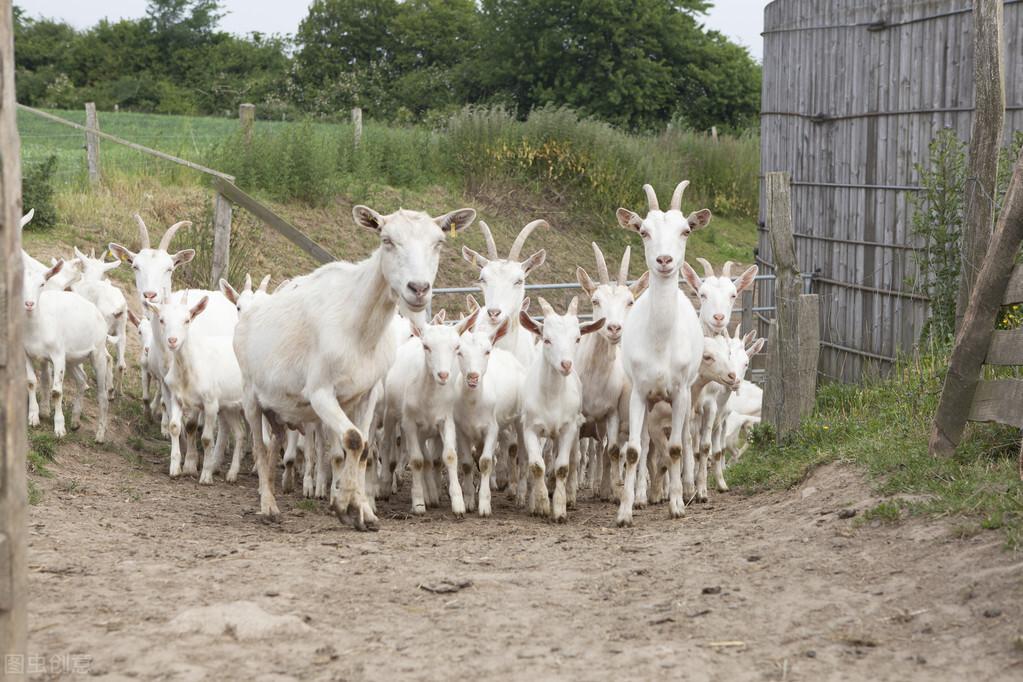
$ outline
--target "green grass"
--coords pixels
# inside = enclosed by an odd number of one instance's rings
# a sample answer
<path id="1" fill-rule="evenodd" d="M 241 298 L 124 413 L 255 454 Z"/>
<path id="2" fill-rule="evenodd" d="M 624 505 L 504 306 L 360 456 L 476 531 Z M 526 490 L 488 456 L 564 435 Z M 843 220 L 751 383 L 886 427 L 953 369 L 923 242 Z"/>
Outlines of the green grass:
<path id="1" fill-rule="evenodd" d="M 29 443 L 28 460 L 29 472 L 44 477 L 51 477 L 52 473 L 48 469 L 48 465 L 53 463 L 55 457 L 58 441 L 51 431 L 40 429 L 29 430 Z"/>
<path id="2" fill-rule="evenodd" d="M 945 356 L 902 363 L 889 379 L 860 387 L 830 384 L 819 389 L 816 413 L 779 446 L 762 430 L 756 431 L 754 445 L 730 471 L 729 480 L 749 491 L 789 488 L 800 484 L 815 467 L 832 462 L 846 462 L 860 467 L 868 474 L 878 494 L 891 498 L 868 512 L 868 518 L 892 522 L 902 517 L 921 514 L 955 517 L 963 532 L 981 528 L 1002 530 L 1009 548 L 1023 548 L 1023 484 L 1019 481 L 1016 464 L 1020 443 L 1018 430 L 994 425 L 971 424 L 955 457 L 947 459 L 931 458 L 927 446 L 932 416 L 936 407 L 947 360 Z"/>

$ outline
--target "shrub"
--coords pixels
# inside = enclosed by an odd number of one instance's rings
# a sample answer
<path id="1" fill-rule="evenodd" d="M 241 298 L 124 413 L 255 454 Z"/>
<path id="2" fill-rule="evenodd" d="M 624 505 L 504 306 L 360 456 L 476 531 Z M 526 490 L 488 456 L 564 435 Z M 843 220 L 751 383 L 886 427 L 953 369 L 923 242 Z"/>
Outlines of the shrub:
<path id="1" fill-rule="evenodd" d="M 57 165 L 57 158 L 54 154 L 41 161 L 27 166 L 23 173 L 22 191 L 23 205 L 25 212 L 35 209 L 33 221 L 27 225 L 25 229 L 47 229 L 55 226 L 58 218 L 54 197 L 55 189 L 54 184 Z"/>

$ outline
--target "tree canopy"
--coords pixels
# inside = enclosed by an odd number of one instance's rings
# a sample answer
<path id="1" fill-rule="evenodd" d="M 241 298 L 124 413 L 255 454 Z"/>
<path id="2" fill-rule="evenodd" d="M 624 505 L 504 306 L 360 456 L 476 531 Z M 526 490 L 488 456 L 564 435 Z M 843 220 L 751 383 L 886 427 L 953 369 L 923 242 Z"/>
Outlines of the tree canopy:
<path id="1" fill-rule="evenodd" d="M 99 107 L 161 112 L 219 114 L 234 111 L 242 100 L 255 102 L 264 116 L 336 115 L 357 104 L 382 119 L 417 120 L 471 104 L 503 104 L 523 116 L 538 106 L 566 106 L 628 130 L 652 129 L 672 120 L 701 130 L 712 125 L 736 129 L 755 124 L 759 106 L 760 68 L 746 50 L 700 24 L 700 17 L 712 4 L 706 0 L 481 0 L 314 0 L 294 36 L 228 34 L 218 27 L 223 14 L 219 0 L 150 0 L 143 18 L 101 22 L 81 31 L 60 20 L 30 17 L 15 7 L 17 97 L 25 104 L 72 108 L 92 99 Z"/>

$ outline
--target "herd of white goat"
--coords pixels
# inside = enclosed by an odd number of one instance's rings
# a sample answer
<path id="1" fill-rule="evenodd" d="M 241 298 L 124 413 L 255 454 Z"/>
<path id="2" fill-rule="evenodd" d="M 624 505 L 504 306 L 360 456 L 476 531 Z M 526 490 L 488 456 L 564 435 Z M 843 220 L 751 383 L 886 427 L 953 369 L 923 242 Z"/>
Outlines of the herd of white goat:
<path id="1" fill-rule="evenodd" d="M 443 311 L 426 320 L 445 236 L 469 228 L 477 213 L 468 207 L 437 217 L 404 209 L 385 216 L 361 204 L 352 210 L 356 224 L 379 235 L 380 247 L 361 263 L 333 262 L 267 290 L 269 276 L 254 290 L 250 279 L 240 293 L 222 279 L 219 291 L 172 290 L 173 271 L 196 256 L 192 249 L 169 253 L 170 242 L 186 221 L 170 226 L 155 249 L 140 216 L 138 251 L 111 242 L 112 263 L 82 253 L 44 265 L 23 252 L 25 333 L 30 425 L 40 424 L 39 388 L 58 437 L 66 434 L 62 403 L 64 374 L 69 370 L 78 386 L 71 409 L 71 429 L 79 425 L 87 379 L 84 362 L 94 366 L 97 402 L 96 441 L 105 440 L 109 400 L 124 378 L 127 321 L 137 328 L 141 343 L 142 396 L 147 417 L 158 417 L 170 444 L 170 476 L 197 475 L 201 484 L 212 484 L 230 441 L 234 449 L 225 480 L 235 482 L 249 442 L 258 475 L 261 515 L 279 516 L 273 488 L 283 453 L 282 490 L 294 491 L 300 452 L 304 496 L 328 498 L 337 516 L 360 530 L 376 528 L 375 502 L 396 492 L 410 469 L 412 514 L 440 505 L 444 483 L 453 514 L 492 515 L 492 488 L 504 489 L 532 513 L 564 522 L 581 487 L 619 503 L 617 524 L 632 525 L 633 508 L 666 501 L 672 518 L 684 515 L 686 502 L 707 500 L 708 467 L 712 461 L 718 491 L 727 491 L 723 465 L 741 454 L 750 427 L 760 420 L 762 394 L 744 375 L 765 341 L 729 328 L 737 295 L 754 284 L 756 265 L 733 277 L 728 262 L 719 274 L 702 258 L 703 278 L 685 260 L 687 237 L 710 223 L 710 210 L 682 213 L 683 181 L 675 190 L 668 210 L 661 210 L 654 190 L 646 184 L 647 217 L 623 208 L 616 211 L 619 225 L 641 236 L 648 271 L 629 285 L 629 248 L 613 280 L 599 246 L 593 243 L 597 280 L 578 267 L 577 278 L 592 307 L 592 322 L 580 321 L 577 297 L 560 313 L 539 297 L 540 317 L 530 316 L 524 281 L 547 257 L 543 249 L 522 260 L 524 242 L 542 219 L 524 226 L 506 258 L 501 258 L 487 223 L 479 222 L 487 245 L 486 256 L 463 246 L 462 256 L 478 269 L 483 304 L 467 296 L 468 315 L 449 322 Z M 142 313 L 137 316 L 105 274 L 122 263 L 131 264 Z M 679 273 L 695 294 L 699 310 L 680 287 Z"/>

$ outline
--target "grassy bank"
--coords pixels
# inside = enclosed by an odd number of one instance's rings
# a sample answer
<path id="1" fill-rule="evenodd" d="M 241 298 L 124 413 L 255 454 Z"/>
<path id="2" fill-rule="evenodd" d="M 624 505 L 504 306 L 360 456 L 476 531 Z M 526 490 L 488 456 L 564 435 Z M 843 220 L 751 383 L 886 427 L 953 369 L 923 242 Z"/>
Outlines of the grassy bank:
<path id="1" fill-rule="evenodd" d="M 813 468 L 831 462 L 847 462 L 864 468 L 876 483 L 877 494 L 890 498 L 868 512 L 867 518 L 892 523 L 908 515 L 924 514 L 955 517 L 960 534 L 971 534 L 986 529 L 1001 529 L 1010 548 L 1023 548 L 1023 484 L 1018 479 L 1016 462 L 1020 444 L 1019 430 L 996 425 L 970 424 L 955 458 L 938 460 L 928 455 L 927 442 L 948 358 L 943 356 L 903 363 L 889 379 L 860 387 L 834 384 L 823 386 L 819 392 L 816 412 L 797 432 L 777 446 L 763 433 L 742 459 L 730 469 L 729 480 L 750 491 L 791 487 L 801 482 Z"/>

